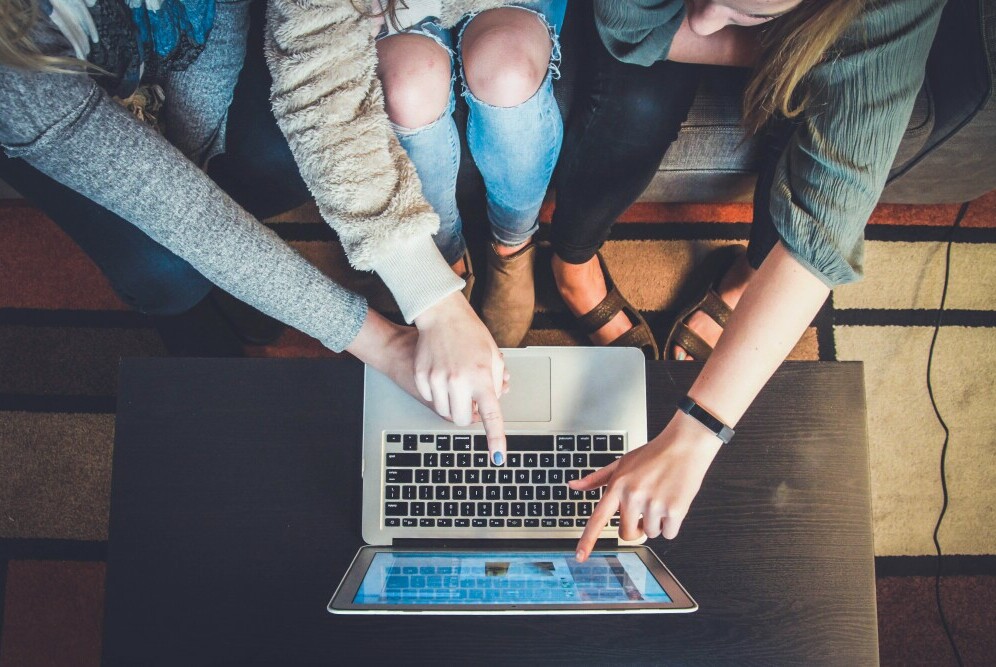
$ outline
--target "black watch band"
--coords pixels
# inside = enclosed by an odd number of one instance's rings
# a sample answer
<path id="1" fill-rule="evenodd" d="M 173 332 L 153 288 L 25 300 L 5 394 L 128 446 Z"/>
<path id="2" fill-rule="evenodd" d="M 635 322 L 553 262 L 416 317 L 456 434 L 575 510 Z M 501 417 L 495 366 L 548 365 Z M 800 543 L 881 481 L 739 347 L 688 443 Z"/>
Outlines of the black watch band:
<path id="1" fill-rule="evenodd" d="M 687 395 L 677 402 L 677 406 L 681 411 L 695 419 L 708 429 L 725 444 L 728 444 L 734 435 L 735 431 L 699 405 Z"/>

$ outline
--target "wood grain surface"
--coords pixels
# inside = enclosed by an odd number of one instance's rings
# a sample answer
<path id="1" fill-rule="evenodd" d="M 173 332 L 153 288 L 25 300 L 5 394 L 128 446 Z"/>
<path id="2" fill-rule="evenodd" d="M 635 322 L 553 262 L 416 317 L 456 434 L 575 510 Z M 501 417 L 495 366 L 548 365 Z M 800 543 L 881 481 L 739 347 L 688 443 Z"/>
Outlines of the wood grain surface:
<path id="1" fill-rule="evenodd" d="M 112 487 L 104 651 L 106 664 L 467 663 L 870 665 L 878 662 L 873 555 L 863 384 L 860 364 L 788 362 L 780 369 L 739 425 L 737 437 L 718 455 L 678 539 L 650 543 L 700 604 L 700 611 L 689 615 L 517 617 L 332 616 L 324 608 L 361 542 L 359 517 L 362 367 L 343 360 L 207 360 L 143 359 L 122 362 Z M 649 422 L 651 434 L 661 429 L 701 366 L 695 363 L 648 364 Z"/>

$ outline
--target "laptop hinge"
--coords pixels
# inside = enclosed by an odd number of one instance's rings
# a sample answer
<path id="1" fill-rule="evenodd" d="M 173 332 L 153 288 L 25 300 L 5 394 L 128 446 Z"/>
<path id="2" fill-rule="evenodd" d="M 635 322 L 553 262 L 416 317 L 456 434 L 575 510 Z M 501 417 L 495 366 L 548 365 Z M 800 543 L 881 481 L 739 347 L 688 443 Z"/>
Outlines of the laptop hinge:
<path id="1" fill-rule="evenodd" d="M 428 539 L 394 538 L 391 546 L 409 549 L 418 548 L 459 548 L 483 550 L 498 550 L 511 551 L 517 549 L 544 549 L 554 551 L 568 551 L 573 552 L 577 546 L 577 539 L 450 539 L 442 538 Z M 602 550 L 609 550 L 618 548 L 619 544 L 617 539 L 608 538 L 597 540 L 595 549 Z"/>

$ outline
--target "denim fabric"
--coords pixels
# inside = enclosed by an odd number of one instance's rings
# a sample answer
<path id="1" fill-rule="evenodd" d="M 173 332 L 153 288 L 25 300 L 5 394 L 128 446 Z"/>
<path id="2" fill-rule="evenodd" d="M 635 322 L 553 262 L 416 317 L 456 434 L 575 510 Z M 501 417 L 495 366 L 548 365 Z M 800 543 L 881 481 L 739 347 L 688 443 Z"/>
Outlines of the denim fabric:
<path id="1" fill-rule="evenodd" d="M 469 111 L 467 129 L 468 146 L 484 180 L 487 192 L 488 214 L 493 238 L 501 245 L 516 246 L 528 240 L 538 227 L 538 214 L 558 156 L 563 137 L 563 121 L 553 95 L 552 80 L 557 76 L 560 53 L 558 37 L 566 9 L 566 0 L 544 0 L 516 4 L 523 9 L 532 11 L 542 18 L 549 29 L 552 42 L 550 69 L 542 85 L 528 101 L 514 107 L 498 107 L 481 102 L 462 84 L 460 93 L 466 100 Z M 456 182 L 460 159 L 460 145 L 457 127 L 452 115 L 456 101 L 456 70 L 463 31 L 473 19 L 473 14 L 465 20 L 458 31 L 446 30 L 430 19 L 405 32 L 424 35 L 442 46 L 450 54 L 453 82 L 449 104 L 443 115 L 431 124 L 418 128 L 393 127 L 400 141 L 415 166 L 423 187 L 423 194 L 440 217 L 440 228 L 434 239 L 446 261 L 452 264 L 460 259 L 466 248 L 456 198 Z"/>

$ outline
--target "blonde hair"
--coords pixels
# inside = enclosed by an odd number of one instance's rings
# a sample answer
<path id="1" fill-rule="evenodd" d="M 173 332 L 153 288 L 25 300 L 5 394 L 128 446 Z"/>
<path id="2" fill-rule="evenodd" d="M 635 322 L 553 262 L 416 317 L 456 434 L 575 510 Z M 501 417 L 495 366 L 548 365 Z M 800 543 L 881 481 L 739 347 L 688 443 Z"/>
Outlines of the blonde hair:
<path id="1" fill-rule="evenodd" d="M 801 4 L 770 24 L 763 34 L 759 64 L 745 92 L 743 111 L 744 125 L 749 133 L 756 134 L 777 114 L 790 118 L 798 116 L 806 107 L 809 101 L 809 93 L 805 89 L 805 78 L 815 66 L 834 56 L 832 47 L 864 8 L 867 0 L 804 0 Z"/>
<path id="2" fill-rule="evenodd" d="M 52 56 L 42 53 L 32 38 L 31 33 L 41 14 L 36 0 L 0 0 L 0 64 L 34 70 L 54 72 L 84 72 L 89 68 L 86 62 L 73 58 Z"/>

